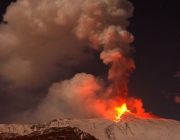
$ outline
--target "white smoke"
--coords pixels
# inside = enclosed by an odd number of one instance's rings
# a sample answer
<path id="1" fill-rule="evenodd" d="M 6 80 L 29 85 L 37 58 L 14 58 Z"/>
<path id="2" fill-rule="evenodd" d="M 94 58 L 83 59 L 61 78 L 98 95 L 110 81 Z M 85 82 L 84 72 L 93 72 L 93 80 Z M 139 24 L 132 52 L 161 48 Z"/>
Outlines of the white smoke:
<path id="1" fill-rule="evenodd" d="M 41 101 L 36 110 L 29 110 L 21 115 L 23 119 L 30 115 L 31 121 L 52 119 L 55 117 L 69 117 L 69 116 L 81 118 L 98 117 L 107 117 L 112 113 L 108 108 L 120 101 L 119 99 L 125 100 L 128 91 L 127 84 L 129 75 L 135 67 L 133 61 L 129 56 L 129 52 L 132 48 L 128 45 L 135 39 L 132 35 L 125 30 L 129 23 L 127 19 L 131 17 L 133 12 L 133 6 L 129 1 L 125 0 L 52 0 L 18 0 L 10 5 L 7 9 L 4 19 L 9 24 L 0 24 L 0 55 L 1 65 L 0 73 L 5 79 L 14 82 L 16 87 L 35 88 L 40 87 L 53 82 L 53 78 L 57 76 L 62 77 L 70 71 L 66 66 L 74 67 L 79 65 L 83 62 L 92 58 L 92 54 L 83 52 L 84 47 L 88 46 L 96 50 L 102 50 L 100 57 L 105 64 L 111 65 L 108 76 L 111 83 L 108 88 L 104 88 L 99 80 L 93 76 L 84 73 L 75 75 L 72 79 L 63 81 L 59 83 L 55 83 L 50 87 L 48 95 Z"/>

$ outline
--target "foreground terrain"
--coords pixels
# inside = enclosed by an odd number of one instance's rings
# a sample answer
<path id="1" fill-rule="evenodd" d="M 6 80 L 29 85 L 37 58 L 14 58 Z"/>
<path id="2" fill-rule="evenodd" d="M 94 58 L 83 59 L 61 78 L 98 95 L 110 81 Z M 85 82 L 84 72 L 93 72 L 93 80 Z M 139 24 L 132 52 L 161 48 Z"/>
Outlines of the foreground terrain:
<path id="1" fill-rule="evenodd" d="M 180 123 L 179 121 L 164 119 L 158 119 L 140 118 L 127 114 L 123 116 L 119 122 L 115 122 L 107 119 L 102 118 L 96 119 L 84 119 L 80 120 L 72 119 L 62 119 L 54 120 L 50 122 L 37 124 L 28 125 L 22 124 L 0 124 L 0 140 L 98 140 L 118 140 L 122 139 L 129 140 L 168 140 L 180 140 Z"/>

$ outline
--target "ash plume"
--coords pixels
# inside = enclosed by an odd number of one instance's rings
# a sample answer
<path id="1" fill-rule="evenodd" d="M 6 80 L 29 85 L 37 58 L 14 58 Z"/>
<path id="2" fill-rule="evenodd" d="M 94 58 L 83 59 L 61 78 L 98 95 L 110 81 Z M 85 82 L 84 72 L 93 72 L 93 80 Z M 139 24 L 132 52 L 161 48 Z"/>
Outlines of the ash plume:
<path id="1" fill-rule="evenodd" d="M 135 69 L 134 60 L 128 55 L 132 49 L 129 44 L 135 39 L 126 29 L 129 24 L 128 18 L 132 16 L 134 8 L 130 2 L 126 0 L 66 0 L 17 0 L 17 2 L 11 4 L 7 9 L 4 19 L 9 24 L 0 24 L 0 55 L 1 65 L 0 74 L 5 80 L 13 82 L 15 87 L 20 87 L 34 89 L 51 84 L 48 94 L 41 100 L 36 109 L 30 109 L 22 113 L 16 115 L 17 120 L 21 120 L 25 122 L 42 121 L 52 119 L 55 117 L 75 117 L 80 118 L 103 117 L 111 118 L 113 113 L 112 107 L 116 105 L 121 105 L 122 102 L 126 100 L 128 89 L 127 84 L 130 73 Z M 83 49 L 87 46 L 95 50 L 100 51 L 100 59 L 102 59 L 103 63 L 110 66 L 108 74 L 109 86 L 104 86 L 102 79 L 97 78 L 90 74 L 81 73 L 77 74 L 69 80 L 59 82 L 55 82 L 54 78 L 58 76 L 59 80 L 71 71 L 67 67 L 71 68 L 79 66 L 82 63 L 93 58 L 93 53 L 84 53 Z"/>

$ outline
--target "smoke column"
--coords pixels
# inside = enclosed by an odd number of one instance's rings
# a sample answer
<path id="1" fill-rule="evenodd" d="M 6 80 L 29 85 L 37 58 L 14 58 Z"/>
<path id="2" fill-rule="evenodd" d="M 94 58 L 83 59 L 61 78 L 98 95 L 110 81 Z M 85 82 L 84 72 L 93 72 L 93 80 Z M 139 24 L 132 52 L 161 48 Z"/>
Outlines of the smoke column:
<path id="1" fill-rule="evenodd" d="M 0 73 L 4 80 L 12 82 L 14 87 L 20 87 L 34 89 L 51 84 L 48 94 L 41 100 L 36 109 L 30 109 L 22 113 L 16 114 L 17 121 L 30 122 L 43 121 L 58 118 L 70 117 L 81 118 L 103 117 L 112 118 L 113 114 L 113 107 L 122 104 L 127 98 L 128 87 L 127 86 L 129 75 L 135 68 L 134 61 L 129 56 L 132 49 L 129 44 L 135 39 L 126 29 L 129 24 L 127 19 L 131 17 L 134 9 L 131 3 L 125 0 L 52 0 L 17 0 L 17 2 L 11 4 L 7 9 L 4 19 L 9 24 L 0 24 L 0 67 L 1 65 Z M 84 47 L 88 47 L 101 52 L 100 57 L 103 61 L 103 63 L 110 66 L 108 74 L 109 86 L 104 86 L 102 79 L 97 78 L 90 74 L 82 73 L 77 74 L 69 80 L 54 83 L 54 78 L 58 76 L 59 80 L 70 72 L 70 68 L 78 66 L 83 62 L 92 59 L 93 54 L 89 53 L 84 53 Z M 134 98 L 128 103 L 133 104 Z M 143 106 L 139 100 L 140 108 Z"/>

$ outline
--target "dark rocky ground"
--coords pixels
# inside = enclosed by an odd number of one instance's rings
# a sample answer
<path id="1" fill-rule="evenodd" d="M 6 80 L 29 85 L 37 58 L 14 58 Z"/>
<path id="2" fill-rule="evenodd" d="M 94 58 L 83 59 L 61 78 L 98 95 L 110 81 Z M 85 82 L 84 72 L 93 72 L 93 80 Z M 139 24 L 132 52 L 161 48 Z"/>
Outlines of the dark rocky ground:
<path id="1" fill-rule="evenodd" d="M 53 127 L 55 128 L 46 129 L 42 132 L 43 131 L 36 131 L 27 135 L 22 136 L 12 133 L 11 134 L 7 133 L 1 133 L 0 136 L 0 140 L 98 140 L 95 137 L 89 134 L 84 132 L 77 128 L 65 127 L 60 127 L 62 128 L 57 127 Z"/>

